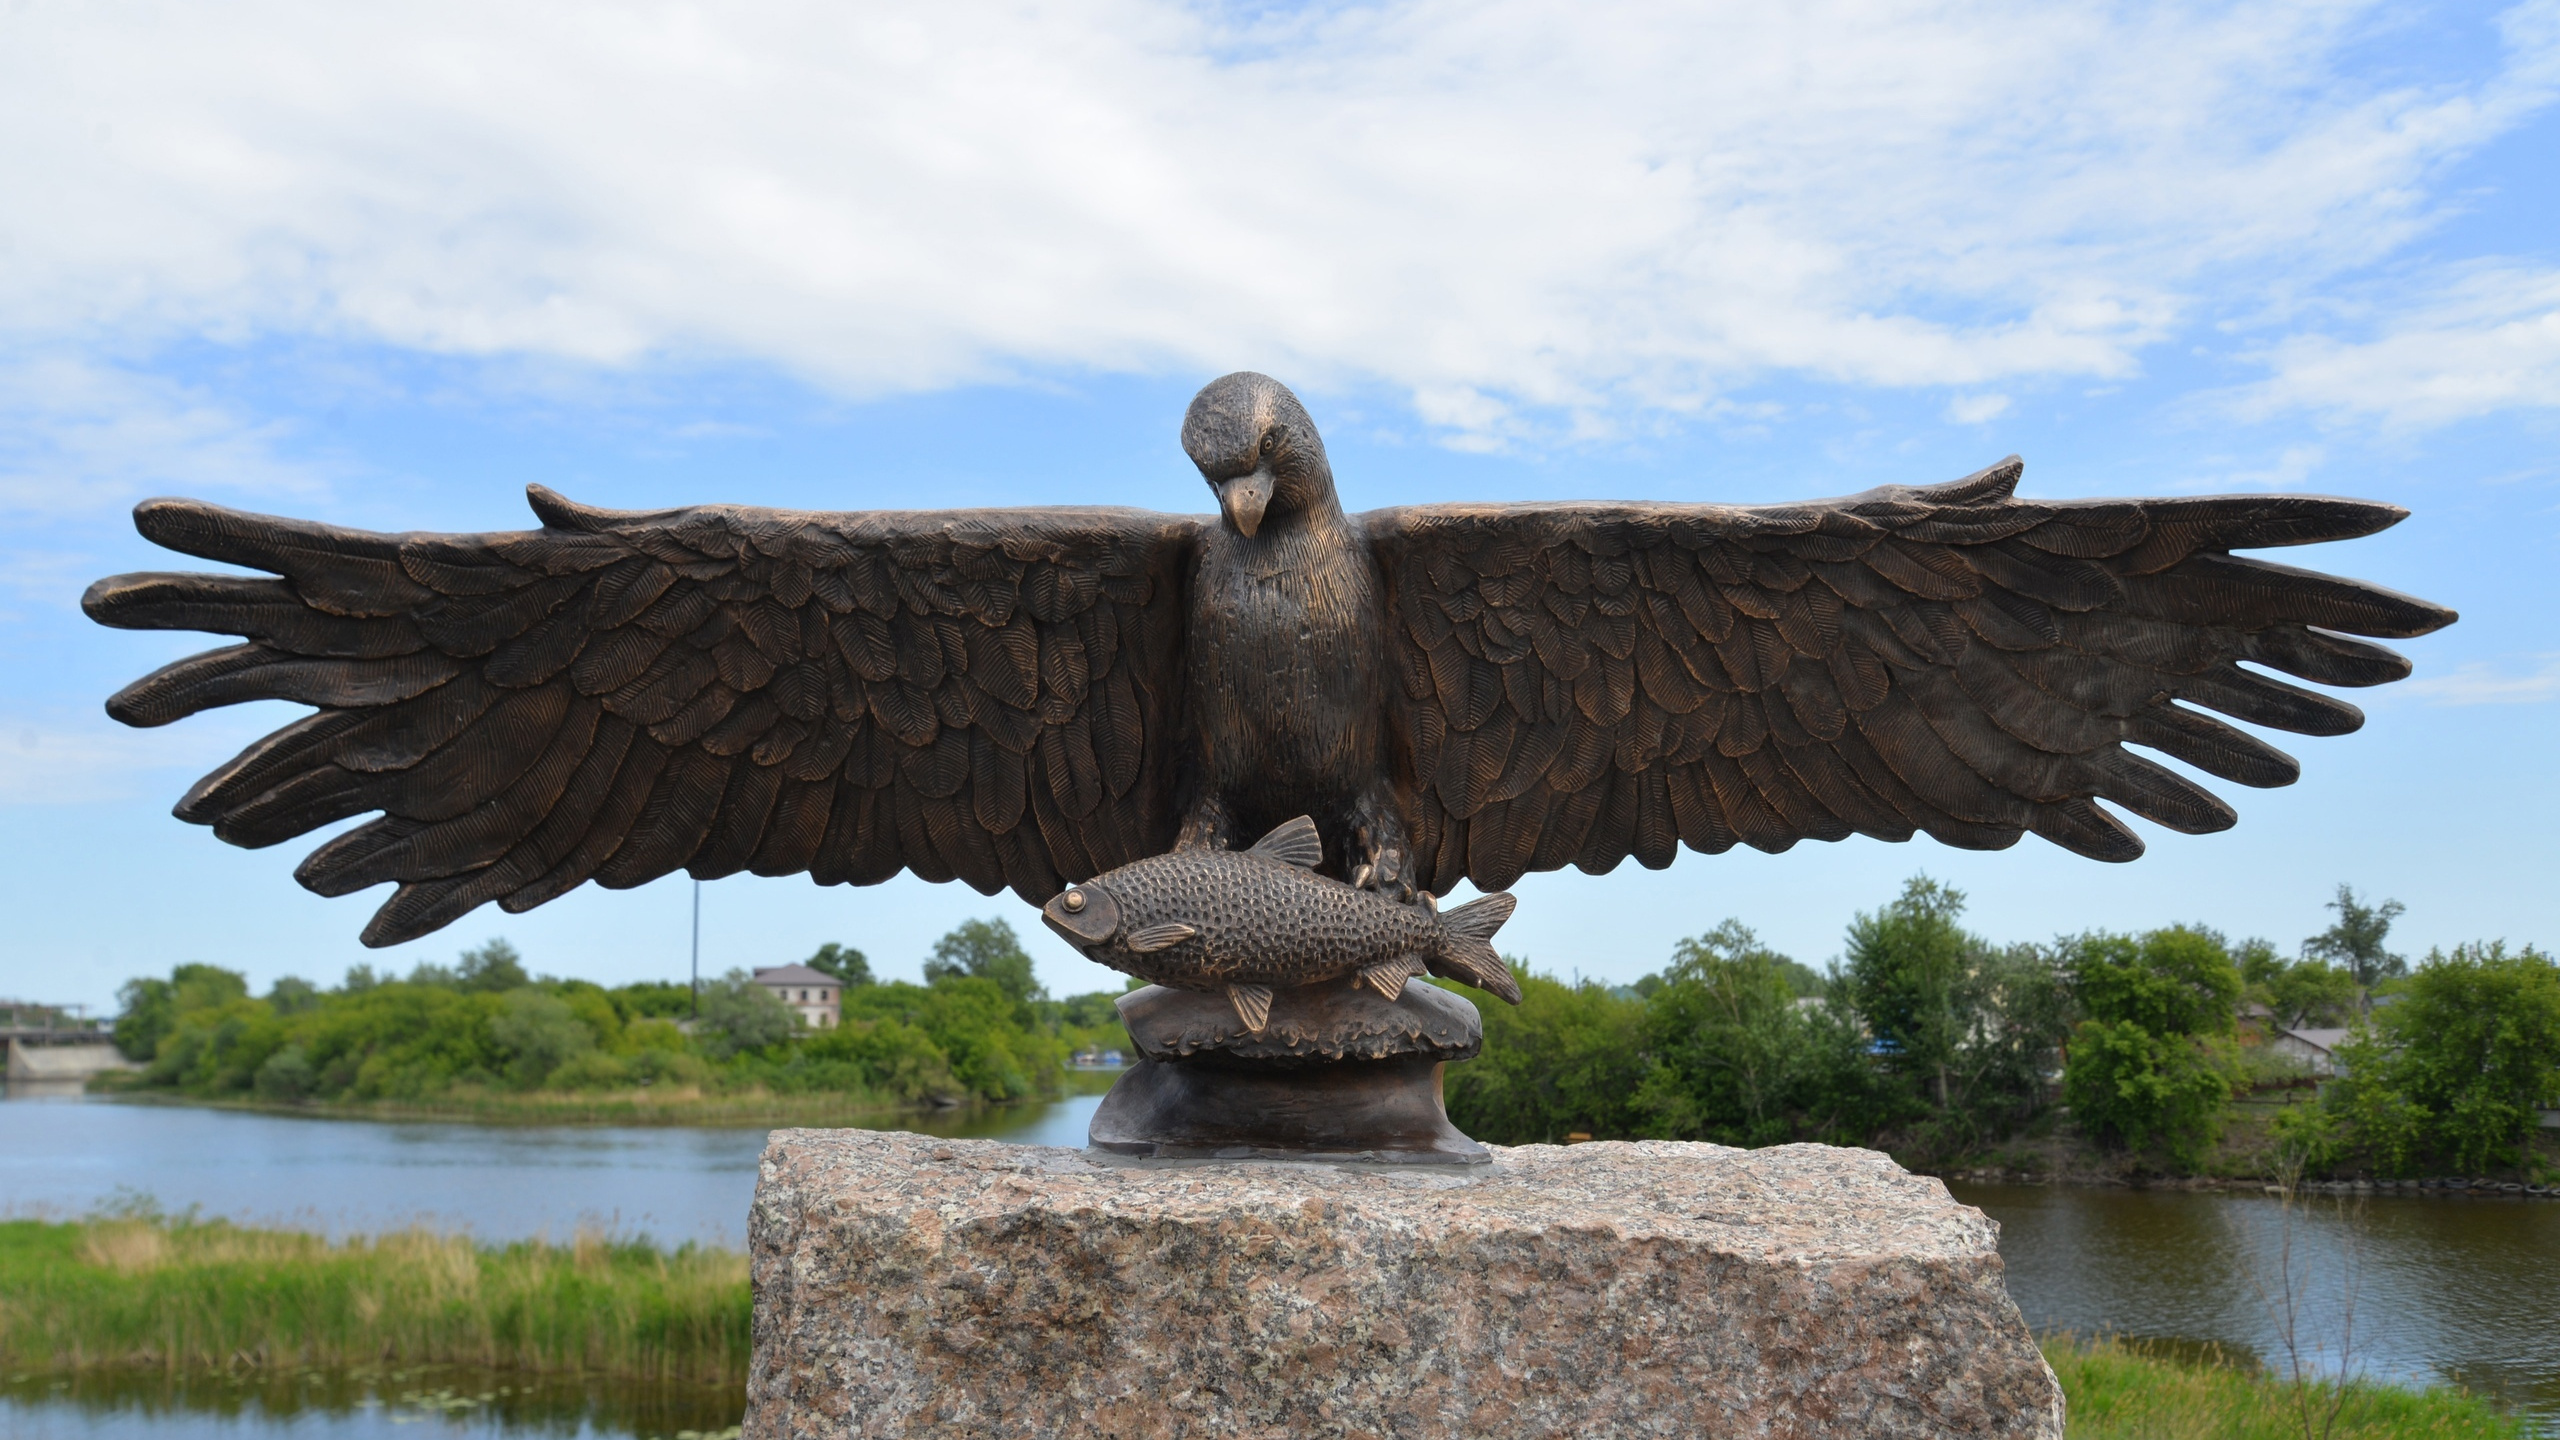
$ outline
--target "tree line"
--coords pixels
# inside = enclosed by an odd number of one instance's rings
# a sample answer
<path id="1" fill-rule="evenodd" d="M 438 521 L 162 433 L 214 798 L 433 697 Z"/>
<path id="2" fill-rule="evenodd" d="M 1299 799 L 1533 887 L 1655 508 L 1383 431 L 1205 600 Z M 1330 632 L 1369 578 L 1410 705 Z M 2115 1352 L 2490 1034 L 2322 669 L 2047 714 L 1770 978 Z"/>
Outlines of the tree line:
<path id="1" fill-rule="evenodd" d="M 701 985 L 653 981 L 612 987 L 527 973 L 522 956 L 502 938 L 462 953 L 454 965 L 427 963 L 396 979 L 359 964 L 333 989 L 288 976 L 256 996 L 242 973 L 210 965 L 178 964 L 167 978 L 139 978 L 122 987 L 114 1040 L 141 1069 L 137 1085 L 198 1096 L 289 1103 L 434 1100 L 461 1091 L 600 1091 L 671 1085 L 726 1093 L 759 1087 L 776 1094 L 835 1094 L 893 1104 L 1011 1101 L 1054 1092 L 1072 1050 L 1120 1035 L 1110 992 L 1051 999 L 1014 931 L 1004 920 L 973 920 L 944 936 L 925 963 L 925 984 L 875 980 L 861 951 L 831 942 L 806 962 L 841 979 L 841 1024 L 817 1030 L 740 969 Z"/>
<path id="2" fill-rule="evenodd" d="M 1919 1164 L 1949 1164 L 2022 1139 L 2079 1140 L 2128 1163 L 2178 1171 L 2232 1163 L 2395 1174 L 2540 1165 L 2530 1146 L 2539 1107 L 2560 1105 L 2560 967 L 2538 950 L 2489 941 L 2431 953 L 2414 967 L 2385 947 L 2399 904 L 2370 905 L 2343 886 L 2330 906 L 2336 922 L 2288 958 L 2263 939 L 2233 943 L 2209 926 L 2180 924 L 2133 935 L 2093 931 L 2041 944 L 1997 944 L 1963 928 L 1963 894 L 1921 876 L 1889 904 L 1855 917 L 1828 974 L 1772 951 L 1735 920 L 1679 944 L 1668 966 L 1631 986 L 1563 982 L 1514 961 L 1524 1003 L 1484 1005 L 1485 1054 L 1447 1073 L 1448 1110 L 1467 1133 L 1502 1144 L 1648 1136 L 1758 1146 L 1797 1140 L 1881 1146 Z M 2296 1097 L 2261 1135 L 2263 1156 L 2215 1160 L 2241 1097 L 2271 1090 Z M 2338 1076 L 2318 1085 L 2306 1064 L 2266 1041 L 2276 1029 L 2345 1028 Z"/>

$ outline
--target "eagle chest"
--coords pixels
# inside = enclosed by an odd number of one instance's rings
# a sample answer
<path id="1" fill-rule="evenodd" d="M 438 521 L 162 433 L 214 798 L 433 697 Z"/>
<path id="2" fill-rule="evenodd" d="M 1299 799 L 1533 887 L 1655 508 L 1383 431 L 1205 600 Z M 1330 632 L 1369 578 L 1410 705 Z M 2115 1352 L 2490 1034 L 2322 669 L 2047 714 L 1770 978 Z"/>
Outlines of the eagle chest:
<path id="1" fill-rule="evenodd" d="M 1246 551 L 1237 546 L 1209 556 L 1201 580 L 1189 649 L 1198 703 L 1213 753 L 1242 758 L 1226 741 L 1271 746 L 1302 763 L 1341 753 L 1348 734 L 1373 729 L 1381 699 L 1378 689 L 1378 588 L 1363 554 L 1347 544 L 1303 544 Z M 1265 749 L 1258 761 L 1266 769 L 1282 756 Z"/>

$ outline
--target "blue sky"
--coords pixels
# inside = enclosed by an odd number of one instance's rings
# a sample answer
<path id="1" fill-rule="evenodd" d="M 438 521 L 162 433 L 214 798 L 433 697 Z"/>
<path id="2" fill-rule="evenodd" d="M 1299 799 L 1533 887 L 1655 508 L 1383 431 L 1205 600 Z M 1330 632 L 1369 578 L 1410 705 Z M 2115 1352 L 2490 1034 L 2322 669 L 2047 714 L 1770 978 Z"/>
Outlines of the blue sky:
<path id="1" fill-rule="evenodd" d="M 1977 926 L 2002 939 L 2192 919 L 2293 944 L 2339 882 L 2406 901 L 2409 949 L 2485 936 L 2560 943 L 2560 887 L 2551 883 L 2560 513 L 2560 6 L 1399 4 L 1255 10 L 1127 1 L 1048 7 L 240 6 L 214 11 L 36 0 L 0 14 L 0 890 L 0 993 L 106 1005 L 123 979 L 188 958 L 331 980 L 358 960 L 404 967 L 504 933 L 541 969 L 613 981 L 683 972 L 690 883 L 577 893 L 522 917 L 483 912 L 387 956 L 355 945 L 369 902 L 318 900 L 289 880 L 304 844 L 244 853 L 166 815 L 191 777 L 291 715 L 243 707 L 140 733 L 104 720 L 103 696 L 193 643 L 89 626 L 75 600 L 98 574 L 183 564 L 132 536 L 130 503 L 167 493 L 387 530 L 516 528 L 532 480 L 606 506 L 725 500 L 817 507 L 1096 502 L 1206 509 L 1174 434 L 1190 391 L 1223 370 L 1258 367 L 1295 384 L 1323 426 L 1347 505 L 1592 496 L 1761 502 L 1948 478 L 2019 451 L 2029 493 L 2066 496 L 2292 488 L 2393 500 L 2415 517 L 2384 536 L 2294 557 L 2456 605 L 2462 624 L 2409 645 L 2418 679 L 2359 697 L 2371 720 L 2351 738 L 2279 741 L 2306 762 L 2295 788 L 2233 793 L 2243 823 L 2223 836 L 2165 835 L 2133 866 L 2086 863 L 2032 839 L 1996 855 L 1860 841 L 1526 880 L 1505 947 L 1553 970 L 1630 980 L 1727 915 L 1819 965 L 1849 918 L 1922 870 L 1968 890 Z M 1009 900 L 904 881 L 865 891 L 738 877 L 703 886 L 705 968 L 785 961 L 837 939 L 908 975 L 939 932 L 974 914 L 1013 918 L 1056 990 L 1108 985 Z"/>

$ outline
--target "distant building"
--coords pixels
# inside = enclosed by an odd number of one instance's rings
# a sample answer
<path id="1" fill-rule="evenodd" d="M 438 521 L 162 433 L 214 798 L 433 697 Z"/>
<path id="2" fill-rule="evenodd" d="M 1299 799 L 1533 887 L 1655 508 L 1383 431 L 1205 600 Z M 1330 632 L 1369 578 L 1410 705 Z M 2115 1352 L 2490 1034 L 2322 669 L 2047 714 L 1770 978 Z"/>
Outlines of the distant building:
<path id="1" fill-rule="evenodd" d="M 2336 1052 L 2352 1032 L 2345 1028 L 2316 1027 L 2292 1029 L 2275 1028 L 2269 1031 L 2266 1043 L 2270 1049 L 2302 1061 L 2316 1075 L 2327 1077 L 2342 1073 Z"/>
<path id="2" fill-rule="evenodd" d="M 757 968 L 753 975 L 754 982 L 765 987 L 801 1016 L 810 1028 L 832 1028 L 841 1020 L 841 982 L 836 977 L 805 965 L 794 964 L 781 967 Z"/>

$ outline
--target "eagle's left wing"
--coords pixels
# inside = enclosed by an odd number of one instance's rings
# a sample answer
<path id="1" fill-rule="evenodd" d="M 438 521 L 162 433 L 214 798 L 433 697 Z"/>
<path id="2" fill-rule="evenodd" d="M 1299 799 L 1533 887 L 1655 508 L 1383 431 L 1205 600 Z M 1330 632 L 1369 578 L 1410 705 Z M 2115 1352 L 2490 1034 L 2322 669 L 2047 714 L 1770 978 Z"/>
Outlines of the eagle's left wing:
<path id="1" fill-rule="evenodd" d="M 2015 458 L 1964 480 L 1931 488 L 1890 487 L 1837 501 L 1766 507 L 1609 503 L 1407 507 L 1361 516 L 1388 583 L 1418 884 L 1439 893 L 1463 877 L 1488 891 L 1565 864 L 1603 873 L 1628 856 L 1660 869 L 1682 845 L 1712 853 L 1742 842 L 1774 853 L 1805 838 L 1932 836 L 1963 848 L 2004 848 L 2028 830 L 2095 859 L 2133 859 L 2143 845 L 2098 799 L 2188 833 L 2222 829 L 2236 818 L 2224 801 L 2126 748 L 2144 745 L 2241 784 L 2274 787 L 2297 778 L 2293 759 L 2192 706 L 2298 734 L 2341 735 L 2362 724 L 2355 706 L 2243 670 L 2246 661 L 2330 685 L 2374 685 L 2406 676 L 2406 660 L 2344 635 L 2419 636 L 2453 621 L 2453 611 L 2380 588 L 2228 553 L 2364 536 L 2404 518 L 2396 506 L 2283 495 L 2024 503 L 2011 495 L 2022 468 Z"/>
<path id="2" fill-rule="evenodd" d="M 159 725 L 210 706 L 274 698 L 318 707 L 197 783 L 176 812 L 243 846 L 269 845 L 368 811 L 382 814 L 315 850 L 296 876 L 322 895 L 397 884 L 363 937 L 377 946 L 416 938 L 489 901 L 519 912 L 587 882 L 630 887 L 683 868 L 700 877 L 807 872 L 820 883 L 877 883 L 903 870 L 1042 903 L 1062 884 L 1168 848 L 1173 838 L 1181 627 L 1200 518 L 1111 508 L 821 513 L 715 506 L 642 513 L 593 510 L 534 487 L 539 530 L 475 535 L 375 534 L 167 499 L 138 507 L 138 527 L 161 545 L 273 575 L 139 574 L 99 581 L 83 604 L 108 626 L 233 633 L 247 642 L 177 662 L 121 691 L 108 713 L 132 725 Z"/>

